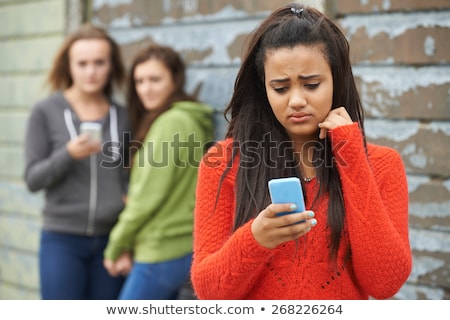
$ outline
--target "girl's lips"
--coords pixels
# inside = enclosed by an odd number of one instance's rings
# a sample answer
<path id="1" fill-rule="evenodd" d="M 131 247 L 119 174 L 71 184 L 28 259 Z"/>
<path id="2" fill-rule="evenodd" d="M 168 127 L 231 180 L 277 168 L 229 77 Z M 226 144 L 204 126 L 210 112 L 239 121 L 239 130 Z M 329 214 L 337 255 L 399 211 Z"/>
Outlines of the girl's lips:
<path id="1" fill-rule="evenodd" d="M 289 115 L 289 119 L 293 121 L 294 122 L 299 123 L 308 121 L 311 117 L 311 115 L 307 113 L 303 112 L 295 112 L 290 114 Z"/>

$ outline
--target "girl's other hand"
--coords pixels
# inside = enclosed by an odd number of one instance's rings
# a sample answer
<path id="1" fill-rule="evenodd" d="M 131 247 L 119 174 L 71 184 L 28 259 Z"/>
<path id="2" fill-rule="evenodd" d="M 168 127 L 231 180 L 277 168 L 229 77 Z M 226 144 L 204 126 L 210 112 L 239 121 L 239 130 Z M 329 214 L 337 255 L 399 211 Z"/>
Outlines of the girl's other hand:
<path id="1" fill-rule="evenodd" d="M 347 111 L 344 107 L 340 107 L 330 111 L 324 121 L 318 124 L 320 129 L 319 136 L 320 139 L 325 139 L 327 132 L 340 126 L 348 125 L 353 123 L 353 122 Z"/>

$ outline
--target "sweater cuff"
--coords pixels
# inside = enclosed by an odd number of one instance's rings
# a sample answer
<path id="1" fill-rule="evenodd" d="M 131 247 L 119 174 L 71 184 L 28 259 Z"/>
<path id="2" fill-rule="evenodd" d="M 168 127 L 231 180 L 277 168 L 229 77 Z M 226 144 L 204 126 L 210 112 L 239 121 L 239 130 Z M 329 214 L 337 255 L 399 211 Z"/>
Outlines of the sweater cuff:
<path id="1" fill-rule="evenodd" d="M 63 172 L 67 170 L 73 163 L 75 161 L 70 154 L 66 146 L 64 146 L 55 151 L 52 155 L 53 164 L 54 168 L 56 168 L 58 172 Z"/>
<path id="2" fill-rule="evenodd" d="M 253 235 L 251 231 L 251 225 L 254 219 L 252 219 L 236 231 L 236 238 L 240 243 L 245 244 L 245 246 L 239 245 L 241 249 L 241 255 L 243 262 L 248 261 L 253 261 L 253 262 L 262 260 L 266 260 L 269 256 L 273 254 L 273 250 L 268 248 L 264 247 L 257 242 Z"/>
<path id="3" fill-rule="evenodd" d="M 338 127 L 330 131 L 329 134 L 331 139 L 332 149 L 333 154 L 339 167 L 344 168 L 348 167 L 352 167 L 357 164 L 360 159 L 361 155 L 365 153 L 362 134 L 360 129 L 358 123 L 355 122 L 351 124 Z"/>
<path id="4" fill-rule="evenodd" d="M 108 259 L 112 261 L 116 261 L 119 257 L 124 251 L 128 251 L 126 249 L 116 245 L 110 241 L 109 242 L 105 250 L 104 251 L 104 258 Z"/>

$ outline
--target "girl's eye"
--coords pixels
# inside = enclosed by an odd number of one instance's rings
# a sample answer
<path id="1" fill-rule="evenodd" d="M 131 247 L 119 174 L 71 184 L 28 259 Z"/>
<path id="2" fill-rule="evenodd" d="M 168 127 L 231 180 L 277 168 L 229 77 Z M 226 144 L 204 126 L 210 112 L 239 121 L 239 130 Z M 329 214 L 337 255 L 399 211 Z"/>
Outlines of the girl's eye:
<path id="1" fill-rule="evenodd" d="M 311 84 L 305 84 L 305 87 L 308 89 L 313 90 L 319 87 L 320 83 L 313 83 Z"/>
<path id="2" fill-rule="evenodd" d="M 95 64 L 98 66 L 102 66 L 106 64 L 106 61 L 104 60 L 99 60 L 95 61 Z"/>
<path id="3" fill-rule="evenodd" d="M 282 93 L 284 93 L 287 89 L 287 87 L 276 87 L 278 88 L 273 88 L 274 91 L 281 94 Z"/>

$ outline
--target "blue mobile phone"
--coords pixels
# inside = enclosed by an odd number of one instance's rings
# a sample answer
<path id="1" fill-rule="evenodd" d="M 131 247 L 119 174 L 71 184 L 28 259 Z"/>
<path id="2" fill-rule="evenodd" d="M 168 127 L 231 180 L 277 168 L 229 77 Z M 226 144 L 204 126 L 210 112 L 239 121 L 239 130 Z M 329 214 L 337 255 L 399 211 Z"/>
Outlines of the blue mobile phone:
<path id="1" fill-rule="evenodd" d="M 278 204 L 285 203 L 294 203 L 297 205 L 297 209 L 293 211 L 277 213 L 281 215 L 292 213 L 301 212 L 305 211 L 305 207 L 303 194 L 299 178 L 295 177 L 290 177 L 288 178 L 281 178 L 273 179 L 268 182 L 269 192 L 271 197 L 272 203 Z"/>

